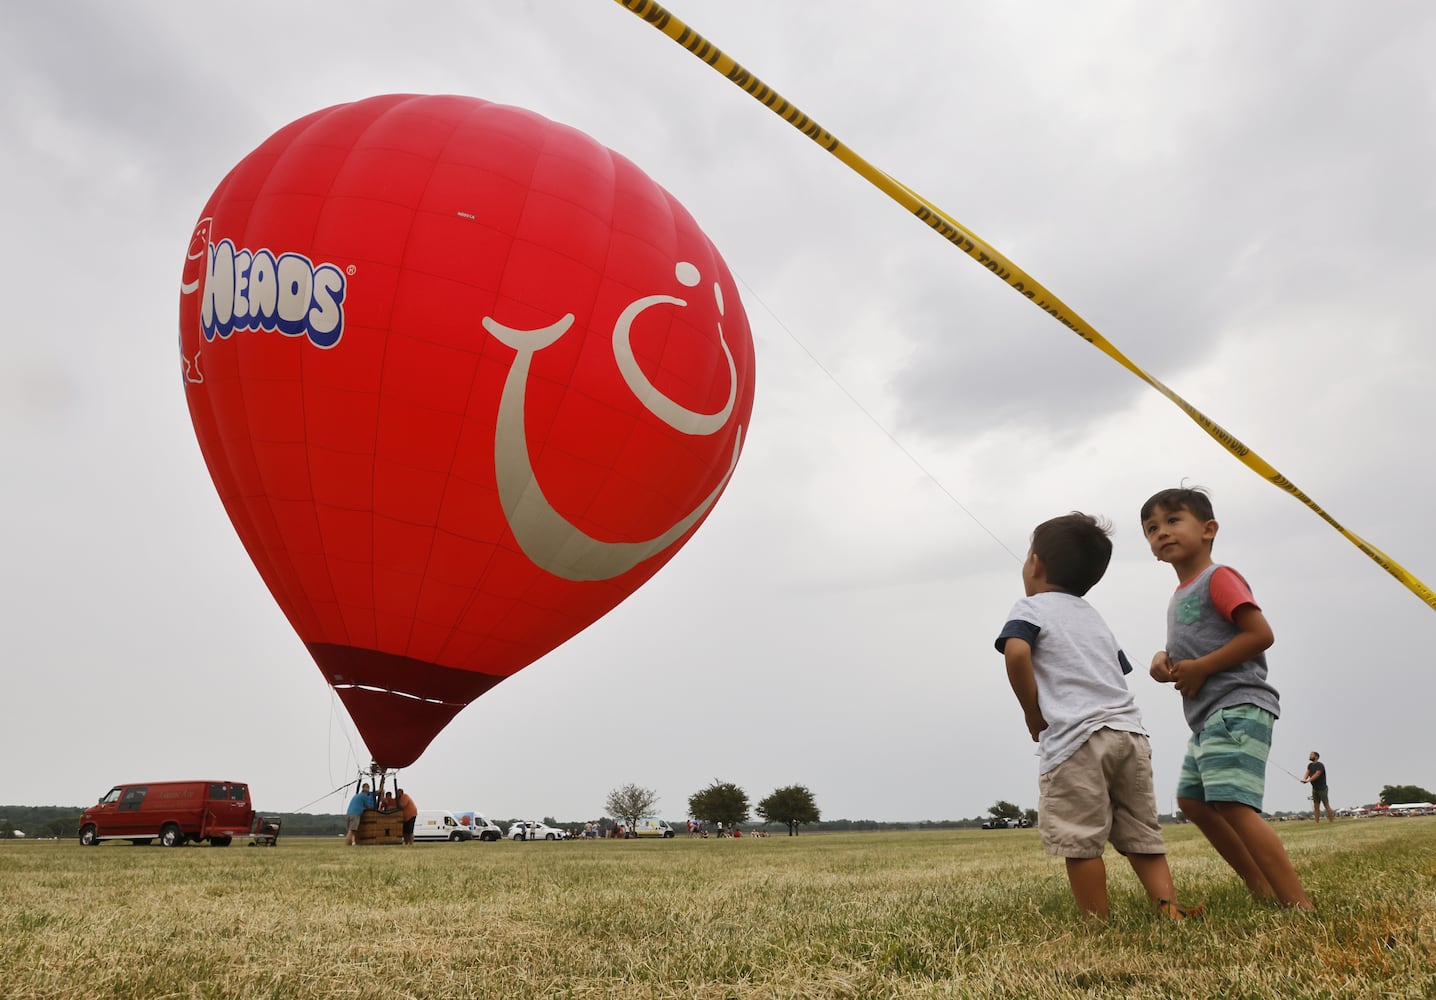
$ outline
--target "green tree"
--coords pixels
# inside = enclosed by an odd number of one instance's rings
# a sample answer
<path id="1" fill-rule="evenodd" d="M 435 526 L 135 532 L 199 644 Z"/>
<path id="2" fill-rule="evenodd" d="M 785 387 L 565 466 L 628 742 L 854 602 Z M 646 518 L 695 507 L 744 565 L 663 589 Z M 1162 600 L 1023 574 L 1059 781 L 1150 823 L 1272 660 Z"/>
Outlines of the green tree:
<path id="1" fill-rule="evenodd" d="M 1425 802 L 1436 802 L 1436 795 L 1420 786 L 1410 785 L 1384 785 L 1381 791 L 1379 801 L 1386 806 L 1398 803 Z"/>
<path id="2" fill-rule="evenodd" d="M 1023 814 L 1022 809 L 1015 804 L 1005 800 L 1000 800 L 989 808 L 989 812 L 993 817 L 1004 819 L 1020 819 Z"/>
<path id="3" fill-rule="evenodd" d="M 745 792 L 733 783 L 715 780 L 714 784 L 690 796 L 688 802 L 690 815 L 709 823 L 722 823 L 728 829 L 734 828 L 749 818 L 749 801 Z"/>
<path id="4" fill-rule="evenodd" d="M 799 784 L 778 789 L 757 804 L 756 813 L 766 822 L 784 823 L 788 828 L 790 836 L 796 836 L 798 825 L 819 822 L 820 812 L 809 789 Z"/>
<path id="5" fill-rule="evenodd" d="M 639 818 L 651 814 L 660 799 L 655 791 L 629 783 L 614 789 L 609 792 L 605 801 L 605 810 L 611 816 L 624 820 L 627 827 L 631 832 L 635 827 Z"/>

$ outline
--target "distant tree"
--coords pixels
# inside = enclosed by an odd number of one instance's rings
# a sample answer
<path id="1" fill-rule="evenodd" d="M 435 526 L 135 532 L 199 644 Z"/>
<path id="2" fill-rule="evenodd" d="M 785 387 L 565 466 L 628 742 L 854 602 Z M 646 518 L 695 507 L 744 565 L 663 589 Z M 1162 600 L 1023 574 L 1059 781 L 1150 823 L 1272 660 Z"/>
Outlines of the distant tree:
<path id="1" fill-rule="evenodd" d="M 688 801 L 690 815 L 709 823 L 723 823 L 725 827 L 730 829 L 749 819 L 749 801 L 745 792 L 733 783 L 715 780 L 713 784 L 691 796 Z"/>
<path id="2" fill-rule="evenodd" d="M 609 792 L 605 801 L 605 809 L 609 815 L 624 820 L 628 830 L 633 830 L 639 818 L 651 814 L 660 799 L 654 790 L 629 783 L 614 789 Z"/>
<path id="3" fill-rule="evenodd" d="M 1015 804 L 1005 800 L 1000 800 L 989 808 L 989 813 L 996 818 L 1007 819 L 1020 819 L 1023 813 L 1020 807 Z"/>
<path id="4" fill-rule="evenodd" d="M 1398 803 L 1421 802 L 1431 802 L 1436 801 L 1436 795 L 1420 786 L 1410 785 L 1384 785 L 1381 791 L 1379 799 L 1380 803 L 1387 806 Z"/>
<path id="5" fill-rule="evenodd" d="M 756 812 L 764 821 L 786 824 L 790 836 L 796 836 L 798 825 L 813 823 L 820 821 L 820 812 L 809 789 L 798 784 L 778 789 L 757 804 Z"/>
<path id="6" fill-rule="evenodd" d="M 46 822 L 42 828 L 43 836 L 58 839 L 65 839 L 77 835 L 78 819 L 71 817 L 57 817 Z"/>

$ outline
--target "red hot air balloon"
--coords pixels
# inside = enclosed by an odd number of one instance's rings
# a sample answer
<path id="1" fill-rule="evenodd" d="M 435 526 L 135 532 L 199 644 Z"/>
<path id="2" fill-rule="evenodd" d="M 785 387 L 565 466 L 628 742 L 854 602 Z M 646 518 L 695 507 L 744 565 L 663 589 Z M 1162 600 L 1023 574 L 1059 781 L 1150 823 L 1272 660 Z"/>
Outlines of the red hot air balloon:
<path id="1" fill-rule="evenodd" d="M 202 211 L 185 261 L 180 294 L 180 349 L 188 404 L 201 452 L 238 534 L 275 599 L 343 701 L 379 767 L 407 767 L 464 705 L 591 624 L 660 570 L 705 519 L 733 473 L 754 399 L 752 337 L 730 272 L 709 240 L 677 201 L 629 161 L 583 134 L 524 110 L 465 97 L 390 95 L 320 110 L 280 130 L 230 171 Z"/>

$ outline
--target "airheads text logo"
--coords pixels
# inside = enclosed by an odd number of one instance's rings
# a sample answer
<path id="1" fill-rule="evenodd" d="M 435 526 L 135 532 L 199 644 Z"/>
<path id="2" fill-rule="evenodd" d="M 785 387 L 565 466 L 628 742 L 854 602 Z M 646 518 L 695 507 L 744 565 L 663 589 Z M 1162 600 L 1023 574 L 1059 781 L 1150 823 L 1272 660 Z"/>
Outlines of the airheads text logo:
<path id="1" fill-rule="evenodd" d="M 332 263 L 314 265 L 309 258 L 292 252 L 276 256 L 269 250 L 236 249 L 231 239 L 208 245 L 207 266 L 202 285 L 187 281 L 182 286 L 182 293 L 201 292 L 201 327 L 207 341 L 228 337 L 235 331 L 275 331 L 291 337 L 306 336 L 317 348 L 333 348 L 342 335 L 344 322 L 343 303 L 346 291 L 346 275 Z"/>

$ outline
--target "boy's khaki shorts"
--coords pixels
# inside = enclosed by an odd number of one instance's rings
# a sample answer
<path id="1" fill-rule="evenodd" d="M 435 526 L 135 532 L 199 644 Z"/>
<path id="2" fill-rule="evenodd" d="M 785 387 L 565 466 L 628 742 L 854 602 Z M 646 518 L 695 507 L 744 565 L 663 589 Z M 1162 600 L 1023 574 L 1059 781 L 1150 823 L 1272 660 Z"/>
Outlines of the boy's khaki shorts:
<path id="1" fill-rule="evenodd" d="M 1122 854 L 1165 854 L 1154 795 L 1150 746 L 1146 735 L 1103 728 L 1093 733 L 1075 753 L 1052 770 L 1039 776 L 1039 831 L 1048 854 L 1080 860 L 1102 856 L 1108 840 Z"/>

